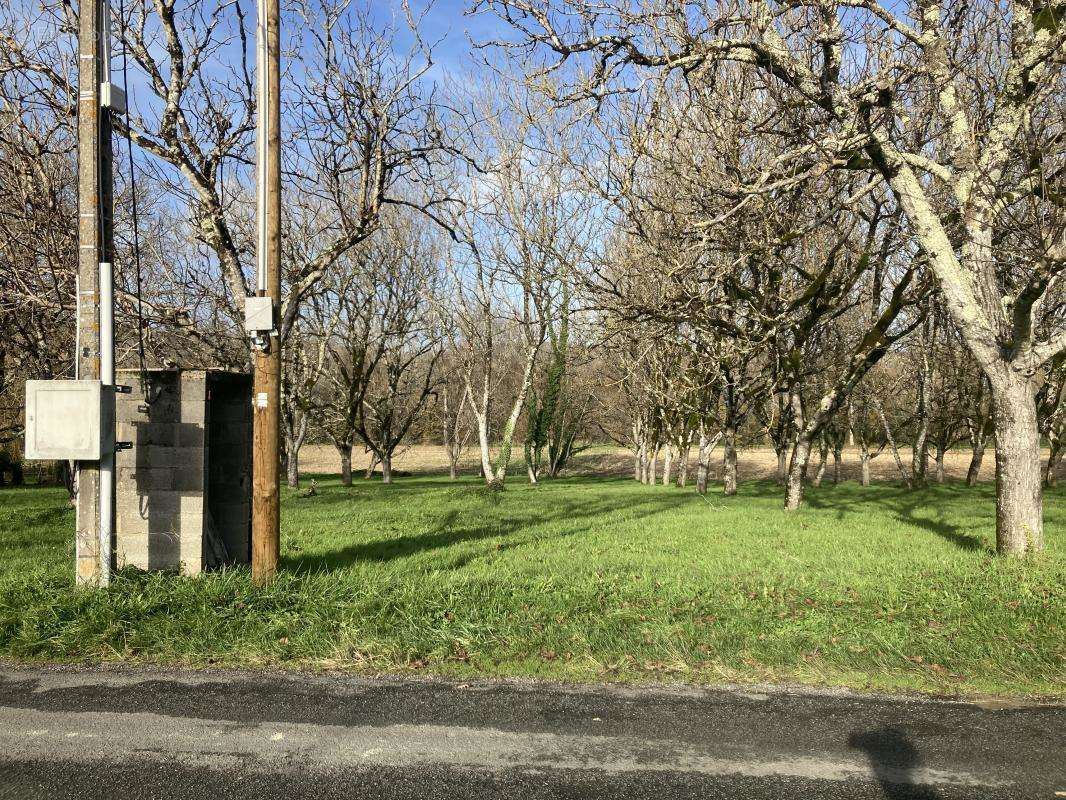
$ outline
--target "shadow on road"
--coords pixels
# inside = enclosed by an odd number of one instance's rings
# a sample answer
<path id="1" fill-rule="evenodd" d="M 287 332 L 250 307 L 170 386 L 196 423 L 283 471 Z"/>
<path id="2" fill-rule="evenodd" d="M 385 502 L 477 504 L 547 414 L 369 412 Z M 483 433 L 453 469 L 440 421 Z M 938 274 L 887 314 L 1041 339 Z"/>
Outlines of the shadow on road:
<path id="1" fill-rule="evenodd" d="M 849 738 L 849 746 L 864 751 L 869 759 L 872 768 L 884 792 L 884 796 L 890 800 L 939 800 L 939 795 L 931 788 L 918 784 L 915 772 L 923 764 L 918 748 L 905 731 L 895 726 L 886 726 L 872 730 L 853 732 Z"/>

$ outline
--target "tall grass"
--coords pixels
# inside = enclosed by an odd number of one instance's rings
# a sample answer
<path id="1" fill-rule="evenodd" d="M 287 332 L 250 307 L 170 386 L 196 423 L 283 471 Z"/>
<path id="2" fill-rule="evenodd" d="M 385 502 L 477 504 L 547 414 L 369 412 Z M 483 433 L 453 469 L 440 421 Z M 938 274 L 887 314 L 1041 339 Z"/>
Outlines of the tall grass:
<path id="1" fill-rule="evenodd" d="M 1066 594 L 1066 497 L 1059 489 L 1046 500 L 1048 551 L 1038 558 L 1011 562 L 994 557 L 993 489 L 951 484 L 914 492 L 888 485 L 824 487 L 810 490 L 809 507 L 794 517 L 780 511 L 780 490 L 771 483 L 748 483 L 734 499 L 612 479 L 570 479 L 488 493 L 474 482 L 410 477 L 391 486 L 362 482 L 348 490 L 326 477 L 313 498 L 286 493 L 283 509 L 283 572 L 271 587 L 255 588 L 245 570 L 228 570 L 192 579 L 124 571 L 107 591 L 79 591 L 73 587 L 73 517 L 60 490 L 26 489 L 0 491 L 0 654 L 11 658 L 77 661 L 123 660 L 470 675 L 533 676 L 569 680 L 789 681 L 954 693 L 1064 694 Z"/>

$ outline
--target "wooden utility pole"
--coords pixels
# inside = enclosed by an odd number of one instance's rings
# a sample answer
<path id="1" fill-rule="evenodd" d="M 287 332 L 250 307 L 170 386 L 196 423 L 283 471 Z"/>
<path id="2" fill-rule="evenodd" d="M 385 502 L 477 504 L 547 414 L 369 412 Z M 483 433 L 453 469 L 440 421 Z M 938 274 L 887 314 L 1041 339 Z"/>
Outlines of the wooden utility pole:
<path id="1" fill-rule="evenodd" d="M 106 8 L 105 0 L 84 0 L 79 14 L 78 115 L 78 178 L 79 182 L 77 336 L 77 377 L 84 380 L 101 380 L 101 264 L 112 262 L 113 242 L 112 202 L 113 184 L 111 149 L 112 131 L 110 110 L 104 107 L 101 94 L 106 71 L 105 59 L 108 52 Z M 101 520 L 101 505 L 107 514 L 113 513 L 111 502 L 101 503 L 101 463 L 85 461 L 77 464 L 76 580 L 79 585 L 106 585 L 110 577 L 110 541 L 102 541 L 101 530 L 110 538 L 110 520 Z"/>
<path id="2" fill-rule="evenodd" d="M 258 134 L 257 141 L 257 219 L 258 231 L 257 270 L 259 295 L 271 298 L 273 310 L 273 330 L 255 339 L 252 523 L 252 575 L 255 583 L 269 583 L 276 575 L 280 550 L 280 432 L 281 344 L 278 332 L 281 293 L 280 284 L 281 234 L 280 109 L 280 53 L 279 0 L 259 0 L 257 39 Z"/>

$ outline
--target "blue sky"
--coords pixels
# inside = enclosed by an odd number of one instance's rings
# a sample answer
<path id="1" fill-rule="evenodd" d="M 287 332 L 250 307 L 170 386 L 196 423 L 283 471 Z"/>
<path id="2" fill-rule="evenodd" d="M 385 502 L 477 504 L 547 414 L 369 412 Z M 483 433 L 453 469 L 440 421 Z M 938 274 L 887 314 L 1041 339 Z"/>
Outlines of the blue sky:
<path id="1" fill-rule="evenodd" d="M 467 17 L 465 13 L 470 4 L 469 0 L 436 0 L 429 9 L 422 26 L 423 37 L 429 42 L 441 41 L 434 49 L 435 66 L 434 77 L 450 76 L 457 79 L 466 73 L 479 71 L 476 60 L 482 55 L 472 49 L 470 38 L 479 41 L 503 37 L 508 30 L 493 14 L 483 13 Z M 374 13 L 402 18 L 403 10 L 400 0 L 371 0 Z M 412 0 L 413 11 L 417 12 L 426 7 L 426 3 Z M 398 49 L 403 49 L 407 43 L 401 39 L 396 42 Z M 356 0 L 365 4 L 369 0 Z"/>

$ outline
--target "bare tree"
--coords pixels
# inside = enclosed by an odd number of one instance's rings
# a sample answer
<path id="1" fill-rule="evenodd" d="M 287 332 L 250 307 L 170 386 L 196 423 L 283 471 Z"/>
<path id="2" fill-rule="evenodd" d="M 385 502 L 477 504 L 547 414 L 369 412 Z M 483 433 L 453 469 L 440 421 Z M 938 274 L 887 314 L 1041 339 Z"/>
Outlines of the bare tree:
<path id="1" fill-rule="evenodd" d="M 735 440 L 740 414 L 754 393 L 755 372 L 737 368 L 760 354 L 773 382 L 769 389 L 776 407 L 769 429 L 779 435 L 777 444 L 783 468 L 787 436 L 788 451 L 786 510 L 800 507 L 812 446 L 864 374 L 920 321 L 914 306 L 929 288 L 921 279 L 923 260 L 900 232 L 900 211 L 875 182 L 829 170 L 774 180 L 780 152 L 796 145 L 789 124 L 799 131 L 806 121 L 779 109 L 771 94 L 765 102 L 742 104 L 735 94 L 753 79 L 732 68 L 722 75 L 723 91 L 691 90 L 668 116 L 669 100 L 679 89 L 671 84 L 657 87 L 649 111 L 614 163 L 618 196 L 630 240 L 644 240 L 628 274 L 615 264 L 601 275 L 600 290 L 628 309 L 626 313 L 665 321 L 703 342 L 703 349 L 721 359 L 727 465 L 735 463 Z M 655 283 L 657 291 L 643 294 L 632 291 L 641 281 Z M 817 358 L 828 342 L 839 348 L 835 358 Z M 758 121 L 769 117 L 777 123 L 769 132 L 758 129 Z M 727 492 L 735 491 L 735 467 L 727 473 Z"/>
<path id="2" fill-rule="evenodd" d="M 1043 548 L 1039 430 L 1036 407 L 1039 368 L 1066 347 L 1061 274 L 1066 265 L 1061 184 L 1063 149 L 1062 49 L 1066 34 L 1051 8 L 1025 2 L 973 5 L 951 11 L 938 0 L 924 0 L 909 11 L 873 0 L 790 3 L 755 0 L 724 4 L 685 3 L 660 12 L 619 3 L 574 2 L 559 14 L 528 0 L 485 0 L 478 6 L 493 10 L 522 34 L 515 46 L 550 54 L 540 74 L 557 73 L 570 58 L 591 54 L 595 65 L 570 86 L 570 97 L 600 97 L 631 88 L 648 70 L 678 72 L 697 84 L 719 61 L 746 63 L 808 110 L 813 134 L 778 159 L 784 174 L 839 167 L 877 177 L 890 188 L 945 298 L 950 316 L 992 387 L 997 455 L 997 547 L 1001 554 L 1017 555 Z"/>
<path id="3" fill-rule="evenodd" d="M 467 409 L 468 398 L 459 373 L 453 370 L 446 363 L 437 396 L 435 407 L 439 426 L 442 436 L 442 443 L 449 466 L 449 477 L 454 481 L 458 476 L 459 464 L 468 448 L 474 429 L 470 422 L 472 416 Z M 452 347 L 451 352 L 456 348 Z"/>
<path id="4" fill-rule="evenodd" d="M 444 333 L 439 308 L 444 272 L 443 251 L 435 231 L 412 211 L 395 211 L 386 215 L 379 233 L 342 259 L 347 271 L 328 280 L 313 302 L 337 318 L 327 342 L 328 357 L 321 391 L 325 432 L 333 442 L 341 459 L 342 483 L 351 485 L 351 449 L 358 439 L 372 454 L 372 467 L 380 463 L 386 484 L 392 481 L 392 459 L 397 449 L 424 415 L 425 408 L 441 381 L 440 367 L 444 350 Z"/>
<path id="5" fill-rule="evenodd" d="M 339 315 L 315 307 L 315 299 L 310 297 L 310 308 L 304 308 L 291 325 L 287 346 L 283 353 L 281 412 L 284 450 L 282 456 L 288 486 L 299 487 L 299 454 L 306 440 L 314 418 L 321 414 L 318 395 L 319 382 L 323 374 L 328 346 Z"/>
<path id="6" fill-rule="evenodd" d="M 488 106 L 488 130 L 484 145 L 484 175 L 476 178 L 471 189 L 472 200 L 460 227 L 465 248 L 456 251 L 452 268 L 456 297 L 456 320 L 461 331 L 467 402 L 477 424 L 483 474 L 487 482 L 501 484 L 505 481 L 517 429 L 533 388 L 538 358 L 561 313 L 569 279 L 587 258 L 594 239 L 588 234 L 594 218 L 584 213 L 586 199 L 570 190 L 572 178 L 565 164 L 547 145 L 559 132 L 553 117 L 545 106 L 530 107 L 527 96 L 504 96 Z M 509 351 L 517 358 L 519 379 L 511 391 L 494 460 L 491 453 L 493 405 L 500 399 L 500 363 Z"/>
<path id="7" fill-rule="evenodd" d="M 444 351 L 442 319 L 436 311 L 444 270 L 442 249 L 431 231 L 407 214 L 397 220 L 378 244 L 379 257 L 387 272 L 373 287 L 376 300 L 377 324 L 380 328 L 382 354 L 374 371 L 368 375 L 357 421 L 357 432 L 381 465 L 383 482 L 391 484 L 393 455 L 423 415 L 423 411 L 441 382 L 439 367 Z"/>

